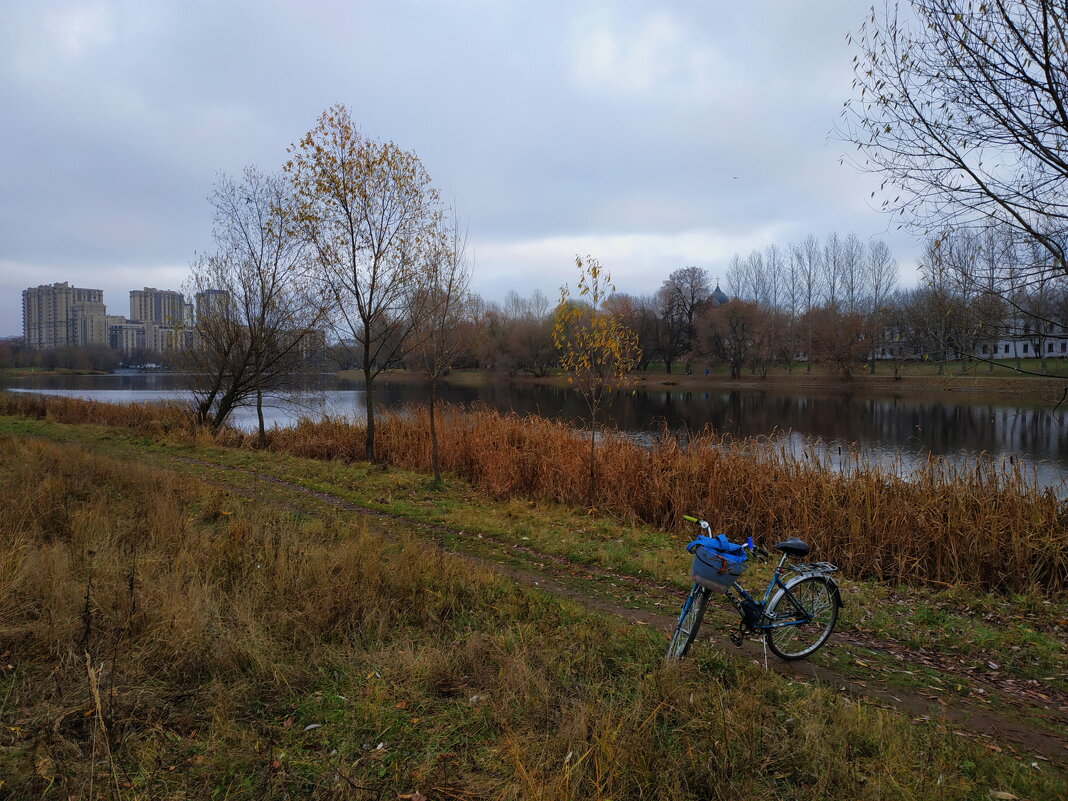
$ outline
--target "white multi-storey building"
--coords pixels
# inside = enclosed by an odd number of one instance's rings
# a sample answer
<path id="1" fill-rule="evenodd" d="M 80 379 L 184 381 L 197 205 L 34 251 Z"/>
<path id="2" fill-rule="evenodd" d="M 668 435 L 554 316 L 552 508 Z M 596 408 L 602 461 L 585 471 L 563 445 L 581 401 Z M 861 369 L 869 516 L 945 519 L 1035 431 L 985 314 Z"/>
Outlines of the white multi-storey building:
<path id="1" fill-rule="evenodd" d="M 192 307 L 180 292 L 146 287 L 141 290 L 131 290 L 130 295 L 130 314 L 129 318 L 131 322 L 153 323 L 171 326 L 183 326 L 191 323 Z"/>
<path id="2" fill-rule="evenodd" d="M 107 344 L 107 324 L 102 290 L 73 287 L 66 282 L 29 288 L 23 291 L 23 331 L 26 344 L 32 348 L 39 349 L 88 344 Z"/>

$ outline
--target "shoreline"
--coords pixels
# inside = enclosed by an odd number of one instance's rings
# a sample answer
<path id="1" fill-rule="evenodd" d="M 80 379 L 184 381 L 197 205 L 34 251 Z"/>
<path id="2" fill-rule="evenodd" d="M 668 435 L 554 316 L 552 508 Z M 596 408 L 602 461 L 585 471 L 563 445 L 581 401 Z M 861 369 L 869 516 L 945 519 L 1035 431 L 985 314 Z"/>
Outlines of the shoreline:
<path id="1" fill-rule="evenodd" d="M 889 375 L 858 375 L 848 379 L 835 375 L 796 371 L 792 374 L 770 375 L 765 379 L 750 375 L 736 380 L 720 374 L 704 375 L 651 371 L 633 375 L 627 389 L 680 392 L 704 391 L 709 392 L 754 391 L 787 392 L 803 390 L 810 394 L 856 394 L 893 397 L 925 395 L 946 399 L 961 399 L 987 396 L 1004 400 L 1008 398 L 1055 404 L 1068 396 L 1068 377 L 947 375 L 902 376 L 899 380 Z M 537 376 L 489 372 L 481 369 L 457 370 L 442 379 L 443 383 L 458 387 L 509 384 L 568 388 L 567 376 L 560 374 Z M 380 373 L 379 378 L 425 383 L 429 380 L 419 371 L 397 370 Z M 362 380 L 362 372 L 355 370 L 337 371 L 337 376 L 350 380 Z"/>

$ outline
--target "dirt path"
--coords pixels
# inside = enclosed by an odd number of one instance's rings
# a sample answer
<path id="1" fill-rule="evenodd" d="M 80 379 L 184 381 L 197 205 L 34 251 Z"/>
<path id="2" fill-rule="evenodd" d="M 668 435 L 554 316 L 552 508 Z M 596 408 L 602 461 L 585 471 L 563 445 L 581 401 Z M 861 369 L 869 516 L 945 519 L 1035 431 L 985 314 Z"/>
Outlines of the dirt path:
<path id="1" fill-rule="evenodd" d="M 183 463 L 237 474 L 384 523 L 401 523 L 410 531 L 414 526 L 430 535 L 437 544 L 464 538 L 479 550 L 495 549 L 495 559 L 447 547 L 449 551 L 478 566 L 506 575 L 521 585 L 535 588 L 641 625 L 668 633 L 675 624 L 674 610 L 681 606 L 682 597 L 678 590 L 663 583 L 576 563 L 523 546 L 498 542 L 440 525 L 423 523 L 363 507 L 331 494 L 317 491 L 256 471 L 183 457 Z M 861 680 L 806 661 L 787 663 L 770 656 L 766 668 L 799 680 L 822 683 L 910 716 L 917 724 L 945 720 L 958 735 L 980 739 L 990 750 L 1007 751 L 1022 759 L 1056 765 L 1059 770 L 1068 771 L 1068 736 L 1057 736 L 958 697 L 948 702 L 934 696 L 902 688 L 878 686 L 877 682 Z M 993 679 L 962 667 L 949 655 L 925 651 L 920 653 L 893 642 L 850 632 L 835 634 L 835 639 L 867 650 L 890 655 L 908 665 L 922 664 L 948 675 L 987 685 L 1005 694 L 1068 729 L 1068 698 L 1041 692 L 1025 680 Z M 737 651 L 713 623 L 703 626 L 701 636 L 727 651 Z M 741 648 L 741 656 L 763 665 L 766 660 L 761 642 L 746 641 Z M 260 501 L 264 496 L 242 486 L 200 474 L 203 479 Z M 632 600 L 639 594 L 647 606 L 663 607 L 663 613 L 620 601 L 622 586 Z M 387 526 L 377 526 L 385 536 L 392 536 Z M 607 583 L 615 592 L 603 589 Z"/>

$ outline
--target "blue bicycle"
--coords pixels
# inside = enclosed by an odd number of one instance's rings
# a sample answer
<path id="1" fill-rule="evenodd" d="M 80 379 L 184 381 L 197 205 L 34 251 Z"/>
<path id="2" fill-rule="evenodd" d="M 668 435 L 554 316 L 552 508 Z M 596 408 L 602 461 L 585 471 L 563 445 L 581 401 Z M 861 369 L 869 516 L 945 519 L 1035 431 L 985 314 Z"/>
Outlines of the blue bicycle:
<path id="1" fill-rule="evenodd" d="M 725 594 L 741 619 L 738 629 L 730 634 L 731 641 L 739 647 L 746 636 L 760 636 L 775 655 L 785 660 L 796 660 L 809 656 L 825 644 L 834 629 L 842 603 L 840 590 L 831 575 L 838 567 L 826 562 L 787 564 L 788 557 L 802 558 L 810 552 L 809 546 L 794 536 L 773 546 L 782 554 L 761 600 L 754 599 L 737 581 L 752 557 L 767 561 L 768 551 L 754 544 L 751 537 L 745 545 L 732 543 L 722 535 L 711 536 L 708 522 L 684 515 L 687 521 L 698 524 L 704 533 L 688 545 L 687 550 L 694 554 L 691 573 L 694 583 L 682 609 L 670 641 L 666 656 L 669 661 L 685 657 L 697 635 L 710 597 L 714 594 Z"/>

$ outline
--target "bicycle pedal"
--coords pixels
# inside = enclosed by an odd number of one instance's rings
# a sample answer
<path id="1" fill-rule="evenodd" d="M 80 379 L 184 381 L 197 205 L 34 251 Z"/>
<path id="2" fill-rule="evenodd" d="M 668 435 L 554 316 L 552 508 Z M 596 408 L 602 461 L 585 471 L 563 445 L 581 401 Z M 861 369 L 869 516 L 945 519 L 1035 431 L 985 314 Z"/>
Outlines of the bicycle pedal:
<path id="1" fill-rule="evenodd" d="M 732 631 L 729 635 L 730 641 L 737 647 L 741 647 L 743 642 L 743 634 L 739 631 Z"/>

